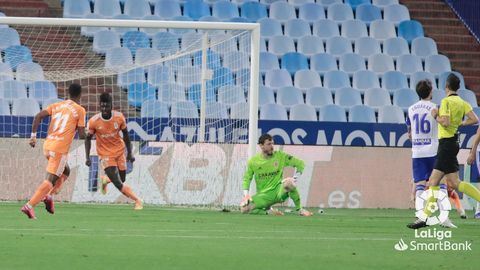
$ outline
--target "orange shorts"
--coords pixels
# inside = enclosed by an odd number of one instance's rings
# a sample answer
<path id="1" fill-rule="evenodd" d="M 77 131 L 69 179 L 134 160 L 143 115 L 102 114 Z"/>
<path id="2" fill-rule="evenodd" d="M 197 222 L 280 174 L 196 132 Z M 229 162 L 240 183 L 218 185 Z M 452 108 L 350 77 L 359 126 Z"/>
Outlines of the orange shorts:
<path id="1" fill-rule="evenodd" d="M 55 175 L 60 177 L 63 173 L 68 160 L 68 154 L 64 154 L 48 150 L 44 150 L 44 154 L 48 161 L 47 170 L 48 173 Z"/>
<path id="2" fill-rule="evenodd" d="M 100 161 L 103 168 L 103 169 L 114 166 L 114 167 L 118 167 L 118 170 L 121 171 L 127 171 L 126 160 L 125 154 L 121 154 L 121 155 L 114 157 L 116 156 L 100 156 Z"/>

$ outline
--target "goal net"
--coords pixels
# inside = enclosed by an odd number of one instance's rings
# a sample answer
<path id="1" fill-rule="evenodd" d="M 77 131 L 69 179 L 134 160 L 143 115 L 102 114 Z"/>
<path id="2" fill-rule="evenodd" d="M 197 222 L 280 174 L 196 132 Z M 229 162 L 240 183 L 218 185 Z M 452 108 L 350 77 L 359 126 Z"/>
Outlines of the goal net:
<path id="1" fill-rule="evenodd" d="M 254 153 L 257 135 L 259 28 L 258 24 L 201 22 L 181 22 L 69 19 L 22 18 L 0 18 L 2 37 L 0 44 L 3 60 L 0 67 L 0 148 L 2 152 L 0 170 L 3 187 L 0 193 L 1 200 L 22 200 L 30 196 L 38 183 L 44 178 L 46 162 L 39 147 L 31 149 L 27 143 L 34 115 L 52 103 L 68 98 L 68 86 L 75 81 L 83 86 L 81 105 L 87 110 L 87 120 L 99 112 L 98 98 L 101 93 L 108 92 L 112 94 L 114 109 L 125 114 L 130 135 L 134 142 L 135 163 L 128 166 L 127 182 L 146 203 L 155 204 L 222 207 L 236 205 L 241 198 L 241 184 L 247 158 Z M 56 199 L 75 202 L 124 202 L 119 192 L 112 187 L 105 196 L 98 192 L 98 179 L 104 172 L 99 166 L 94 143 L 92 151 L 92 167 L 85 166 L 85 152 L 82 141 L 75 141 L 71 147 L 68 161 L 73 173 Z M 48 121 L 43 121 L 38 134 L 41 139 L 46 137 Z"/>

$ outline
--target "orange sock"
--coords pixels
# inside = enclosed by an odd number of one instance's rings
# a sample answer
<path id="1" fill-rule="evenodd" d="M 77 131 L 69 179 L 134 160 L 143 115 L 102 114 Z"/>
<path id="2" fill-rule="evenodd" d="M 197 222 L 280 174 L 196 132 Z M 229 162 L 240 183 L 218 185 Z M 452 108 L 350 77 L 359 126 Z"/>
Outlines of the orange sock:
<path id="1" fill-rule="evenodd" d="M 122 189 L 121 192 L 126 196 L 131 199 L 135 201 L 138 201 L 139 200 L 137 196 L 135 194 L 130 187 L 124 184 Z"/>
<path id="2" fill-rule="evenodd" d="M 66 175 L 62 175 L 56 182 L 52 189 L 50 190 L 49 195 L 56 194 L 58 194 L 62 185 L 66 181 L 67 177 Z"/>
<path id="3" fill-rule="evenodd" d="M 459 197 L 455 190 L 454 190 L 450 193 L 450 197 L 453 201 L 455 205 L 456 209 L 461 209 L 462 207 Z"/>
<path id="4" fill-rule="evenodd" d="M 52 183 L 47 180 L 44 180 L 37 188 L 37 189 L 34 194 L 31 198 L 28 204 L 33 207 L 37 205 L 40 201 L 42 201 L 52 188 Z"/>

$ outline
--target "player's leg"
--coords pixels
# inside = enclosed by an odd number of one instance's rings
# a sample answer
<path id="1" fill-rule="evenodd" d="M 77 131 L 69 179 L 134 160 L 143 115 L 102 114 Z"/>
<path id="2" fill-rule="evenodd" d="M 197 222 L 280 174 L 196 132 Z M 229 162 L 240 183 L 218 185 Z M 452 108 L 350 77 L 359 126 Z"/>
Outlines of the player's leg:
<path id="1" fill-rule="evenodd" d="M 67 163 L 62 174 L 56 182 L 52 189 L 50 191 L 45 197 L 43 201 L 45 205 L 45 208 L 49 214 L 54 214 L 55 210 L 54 200 L 53 199 L 53 195 L 55 195 L 59 193 L 62 186 L 70 174 L 70 169 L 68 165 Z"/>
<path id="2" fill-rule="evenodd" d="M 140 210 L 143 208 L 141 200 L 139 199 L 129 186 L 125 184 L 120 180 L 120 177 L 117 166 L 111 166 L 106 168 L 105 167 L 105 172 L 114 186 L 127 197 L 135 201 L 135 210 Z"/>
<path id="3" fill-rule="evenodd" d="M 453 188 L 449 187 L 448 188 L 448 194 L 449 198 L 453 203 L 458 213 L 462 219 L 466 219 L 468 217 L 465 215 L 465 211 L 463 208 L 459 197 L 457 193 Z"/>
<path id="4" fill-rule="evenodd" d="M 45 154 L 48 160 L 47 171 L 47 175 L 46 179 L 38 186 L 34 194 L 28 202 L 21 209 L 22 212 L 26 214 L 29 218 L 34 219 L 36 218 L 33 208 L 40 202 L 44 199 L 46 195 L 50 192 L 64 170 L 66 163 L 67 159 L 67 155 L 56 153 L 50 151 Z"/>
<path id="5" fill-rule="evenodd" d="M 279 211 L 271 208 L 275 204 L 276 192 L 274 191 L 267 192 L 260 192 L 251 197 L 251 202 L 247 205 L 241 207 L 241 212 L 246 214 L 246 213 L 258 215 L 264 215 L 268 214 L 275 215 L 283 215 L 283 213 Z"/>
<path id="6" fill-rule="evenodd" d="M 313 214 L 307 210 L 302 207 L 301 202 L 300 195 L 296 186 L 295 180 L 292 178 L 285 178 L 282 182 L 283 191 L 282 189 L 280 197 L 282 201 L 285 201 L 287 195 L 293 201 L 296 209 L 300 215 L 305 216 L 312 216 Z"/>

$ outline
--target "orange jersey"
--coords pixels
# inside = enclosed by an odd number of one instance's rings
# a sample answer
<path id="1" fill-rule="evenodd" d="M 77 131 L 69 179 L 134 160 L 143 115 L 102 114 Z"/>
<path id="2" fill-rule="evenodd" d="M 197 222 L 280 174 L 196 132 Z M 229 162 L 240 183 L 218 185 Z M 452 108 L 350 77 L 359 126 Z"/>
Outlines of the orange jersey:
<path id="1" fill-rule="evenodd" d="M 47 150 L 59 153 L 68 153 L 71 144 L 74 138 L 77 127 L 85 127 L 85 118 L 86 112 L 83 107 L 71 100 L 67 100 L 49 105 L 46 109 L 51 117 L 47 138 L 44 144 L 44 149 Z"/>
<path id="2" fill-rule="evenodd" d="M 120 135 L 120 131 L 127 127 L 125 118 L 122 113 L 116 111 L 112 111 L 112 115 L 110 119 L 107 120 L 103 119 L 101 113 L 97 114 L 90 119 L 88 123 L 88 129 L 90 134 L 96 134 L 96 146 L 97 152 L 99 156 L 108 157 L 115 157 L 124 154 L 125 148 L 125 144 L 122 137 Z"/>

